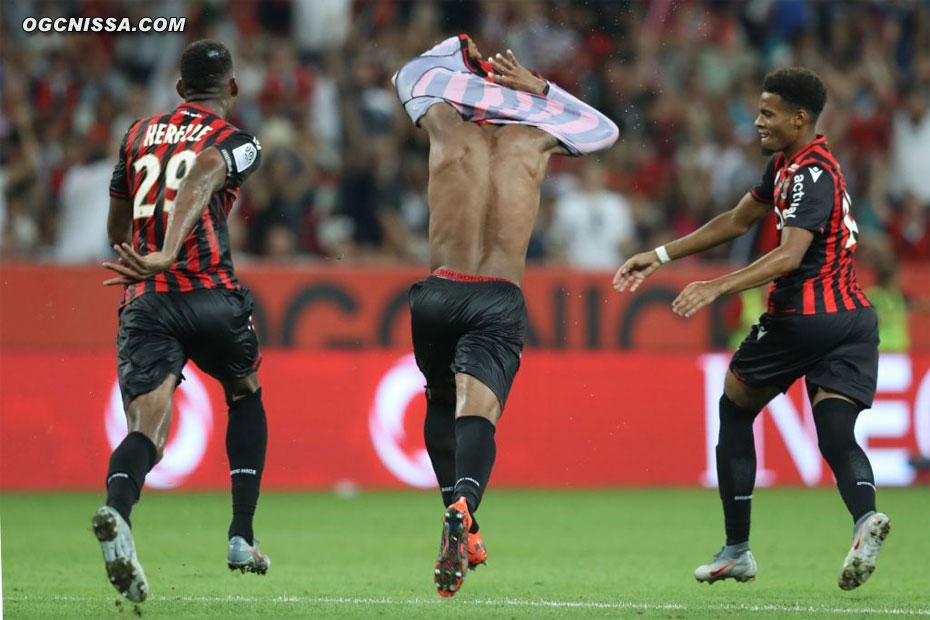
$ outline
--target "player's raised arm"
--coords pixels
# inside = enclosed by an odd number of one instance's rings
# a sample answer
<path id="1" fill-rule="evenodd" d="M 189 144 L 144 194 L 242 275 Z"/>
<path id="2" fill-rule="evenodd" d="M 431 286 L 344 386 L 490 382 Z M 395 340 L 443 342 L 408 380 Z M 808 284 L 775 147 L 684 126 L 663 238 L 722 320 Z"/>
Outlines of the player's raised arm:
<path id="1" fill-rule="evenodd" d="M 559 113 L 566 117 L 567 121 L 553 124 L 553 133 L 563 143 L 560 147 L 561 154 L 572 155 L 586 155 L 608 148 L 614 144 L 619 136 L 619 127 L 604 114 L 553 83 L 548 81 L 521 65 L 511 50 L 507 49 L 506 54 L 499 53 L 487 59 L 495 72 L 487 76 L 494 82 L 505 87 L 530 93 L 537 96 L 545 97 L 561 106 Z"/>
<path id="2" fill-rule="evenodd" d="M 135 251 L 130 244 L 126 242 L 115 244 L 114 248 L 120 256 L 120 263 L 105 262 L 103 266 L 118 273 L 121 277 L 105 281 L 104 285 L 118 285 L 149 278 L 170 268 L 176 260 L 182 244 L 196 224 L 200 220 L 212 194 L 222 188 L 226 179 L 227 167 L 224 159 L 216 148 L 208 148 L 197 155 L 190 170 L 184 177 L 179 186 L 173 209 L 168 218 L 163 246 L 160 251 L 142 255 Z"/>
<path id="3" fill-rule="evenodd" d="M 701 252 L 731 240 L 746 233 L 754 223 L 765 217 L 773 206 L 760 200 L 748 192 L 733 209 L 717 216 L 697 230 L 656 249 L 635 255 L 626 261 L 616 273 L 613 281 L 614 287 L 619 293 L 629 289 L 631 293 L 636 290 L 645 278 L 652 274 L 663 264 L 672 260 Z"/>

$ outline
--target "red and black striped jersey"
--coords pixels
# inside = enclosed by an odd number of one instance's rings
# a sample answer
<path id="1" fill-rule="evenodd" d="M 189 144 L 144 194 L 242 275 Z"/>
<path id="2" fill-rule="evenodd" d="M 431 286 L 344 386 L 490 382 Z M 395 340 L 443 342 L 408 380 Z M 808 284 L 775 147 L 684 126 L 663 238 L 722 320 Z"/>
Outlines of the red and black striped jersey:
<path id="1" fill-rule="evenodd" d="M 132 245 L 142 255 L 162 249 L 167 221 L 181 181 L 190 168 L 197 154 L 210 147 L 217 148 L 226 163 L 227 177 L 225 185 L 211 196 L 207 207 L 181 248 L 177 261 L 170 269 L 150 279 L 126 287 L 121 306 L 143 294 L 154 292 L 184 292 L 204 288 L 238 288 L 232 262 L 226 221 L 244 181 L 260 164 L 261 146 L 255 137 L 239 129 L 207 108 L 186 101 L 173 111 L 134 122 L 124 136 L 110 186 L 110 197 L 131 201 L 133 214 Z"/>
<path id="2" fill-rule="evenodd" d="M 812 232 L 814 237 L 799 267 L 774 281 L 770 287 L 768 313 L 786 313 L 811 314 L 841 312 L 871 306 L 858 283 L 853 258 L 856 249 L 858 230 L 850 212 L 851 203 L 840 167 L 831 153 L 823 135 L 818 134 L 816 138 L 787 160 L 782 152 L 771 158 L 760 182 L 750 192 L 756 200 L 773 204 L 777 216 L 776 225 L 779 232 L 786 226 L 803 228 Z"/>

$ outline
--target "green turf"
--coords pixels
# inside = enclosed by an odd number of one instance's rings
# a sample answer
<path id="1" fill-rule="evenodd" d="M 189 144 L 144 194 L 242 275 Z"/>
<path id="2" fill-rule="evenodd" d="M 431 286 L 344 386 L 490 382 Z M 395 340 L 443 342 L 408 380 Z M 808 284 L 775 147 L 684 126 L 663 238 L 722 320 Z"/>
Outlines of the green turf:
<path id="1" fill-rule="evenodd" d="M 349 499 L 328 494 L 263 494 L 256 525 L 258 536 L 274 562 L 267 576 L 230 574 L 224 564 L 228 501 L 224 494 L 147 493 L 133 516 L 138 551 L 151 583 L 151 598 L 141 607 L 145 618 L 224 617 L 339 617 L 462 618 L 466 616 L 519 618 L 556 617 L 729 618 L 889 617 L 894 609 L 907 617 L 930 615 L 930 492 L 925 488 L 880 491 L 881 506 L 892 517 L 893 528 L 873 579 L 853 594 L 838 590 L 835 580 L 851 536 L 851 524 L 834 490 L 761 490 L 755 497 L 753 548 L 760 566 L 760 576 L 754 583 L 697 584 L 690 575 L 695 565 L 707 561 L 722 541 L 719 506 L 715 492 L 678 490 L 559 492 L 491 490 L 479 514 L 490 553 L 489 565 L 469 574 L 461 594 L 452 600 L 439 600 L 432 587 L 432 565 L 438 544 L 441 509 L 437 497 L 424 493 L 365 493 Z M 98 495 L 0 495 L 4 612 L 7 618 L 132 618 L 132 604 L 115 605 L 116 594 L 108 583 L 88 520 L 101 501 Z"/>

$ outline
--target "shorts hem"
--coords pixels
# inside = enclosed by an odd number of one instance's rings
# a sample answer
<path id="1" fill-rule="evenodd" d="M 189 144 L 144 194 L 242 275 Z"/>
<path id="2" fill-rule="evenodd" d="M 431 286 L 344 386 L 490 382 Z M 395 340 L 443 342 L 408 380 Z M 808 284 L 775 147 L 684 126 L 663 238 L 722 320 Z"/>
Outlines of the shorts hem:
<path id="1" fill-rule="evenodd" d="M 806 380 L 808 387 L 812 386 L 830 392 L 834 393 L 853 400 L 862 410 L 871 408 L 874 400 L 874 391 L 870 396 L 862 392 L 857 393 L 847 387 L 839 387 L 827 382 L 815 380 Z"/>
<path id="2" fill-rule="evenodd" d="M 486 387 L 496 396 L 502 413 L 504 409 L 509 392 L 509 389 L 502 395 L 500 390 L 483 378 L 477 373 L 467 368 L 457 366 L 453 366 L 452 370 L 454 374 L 462 373 L 472 377 Z"/>
<path id="3" fill-rule="evenodd" d="M 125 388 L 120 384 L 121 393 L 123 398 L 124 407 L 128 406 L 131 402 L 137 398 L 153 391 L 161 385 L 169 375 L 174 375 L 177 380 L 175 387 L 179 386 L 185 379 L 182 372 L 168 368 L 166 372 L 157 374 L 158 378 L 150 382 L 146 382 L 140 387 L 133 385 L 132 388 Z"/>
<path id="4" fill-rule="evenodd" d="M 798 379 L 794 379 L 789 382 L 769 380 L 757 380 L 752 377 L 748 377 L 740 372 L 731 365 L 727 368 L 739 381 L 748 387 L 753 388 L 767 388 L 769 387 L 778 389 L 780 393 L 785 393 L 793 384 Z"/>

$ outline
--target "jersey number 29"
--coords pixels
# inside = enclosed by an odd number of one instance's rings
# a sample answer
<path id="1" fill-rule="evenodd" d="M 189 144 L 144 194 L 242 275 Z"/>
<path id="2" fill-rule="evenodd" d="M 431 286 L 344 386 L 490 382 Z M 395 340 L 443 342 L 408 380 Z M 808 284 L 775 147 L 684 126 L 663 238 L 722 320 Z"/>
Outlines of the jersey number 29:
<path id="1" fill-rule="evenodd" d="M 133 200 L 133 219 L 151 217 L 155 210 L 156 202 L 148 203 L 144 202 L 163 172 L 164 176 L 165 191 L 169 190 L 176 192 L 184 175 L 189 171 L 197 154 L 191 150 L 181 150 L 174 154 L 167 162 L 162 171 L 161 160 L 153 154 L 146 154 L 135 161 L 133 167 L 136 174 L 144 171 L 144 175 L 139 184 Z M 163 213 L 170 213 L 173 206 L 174 200 L 170 199 L 163 199 Z"/>

